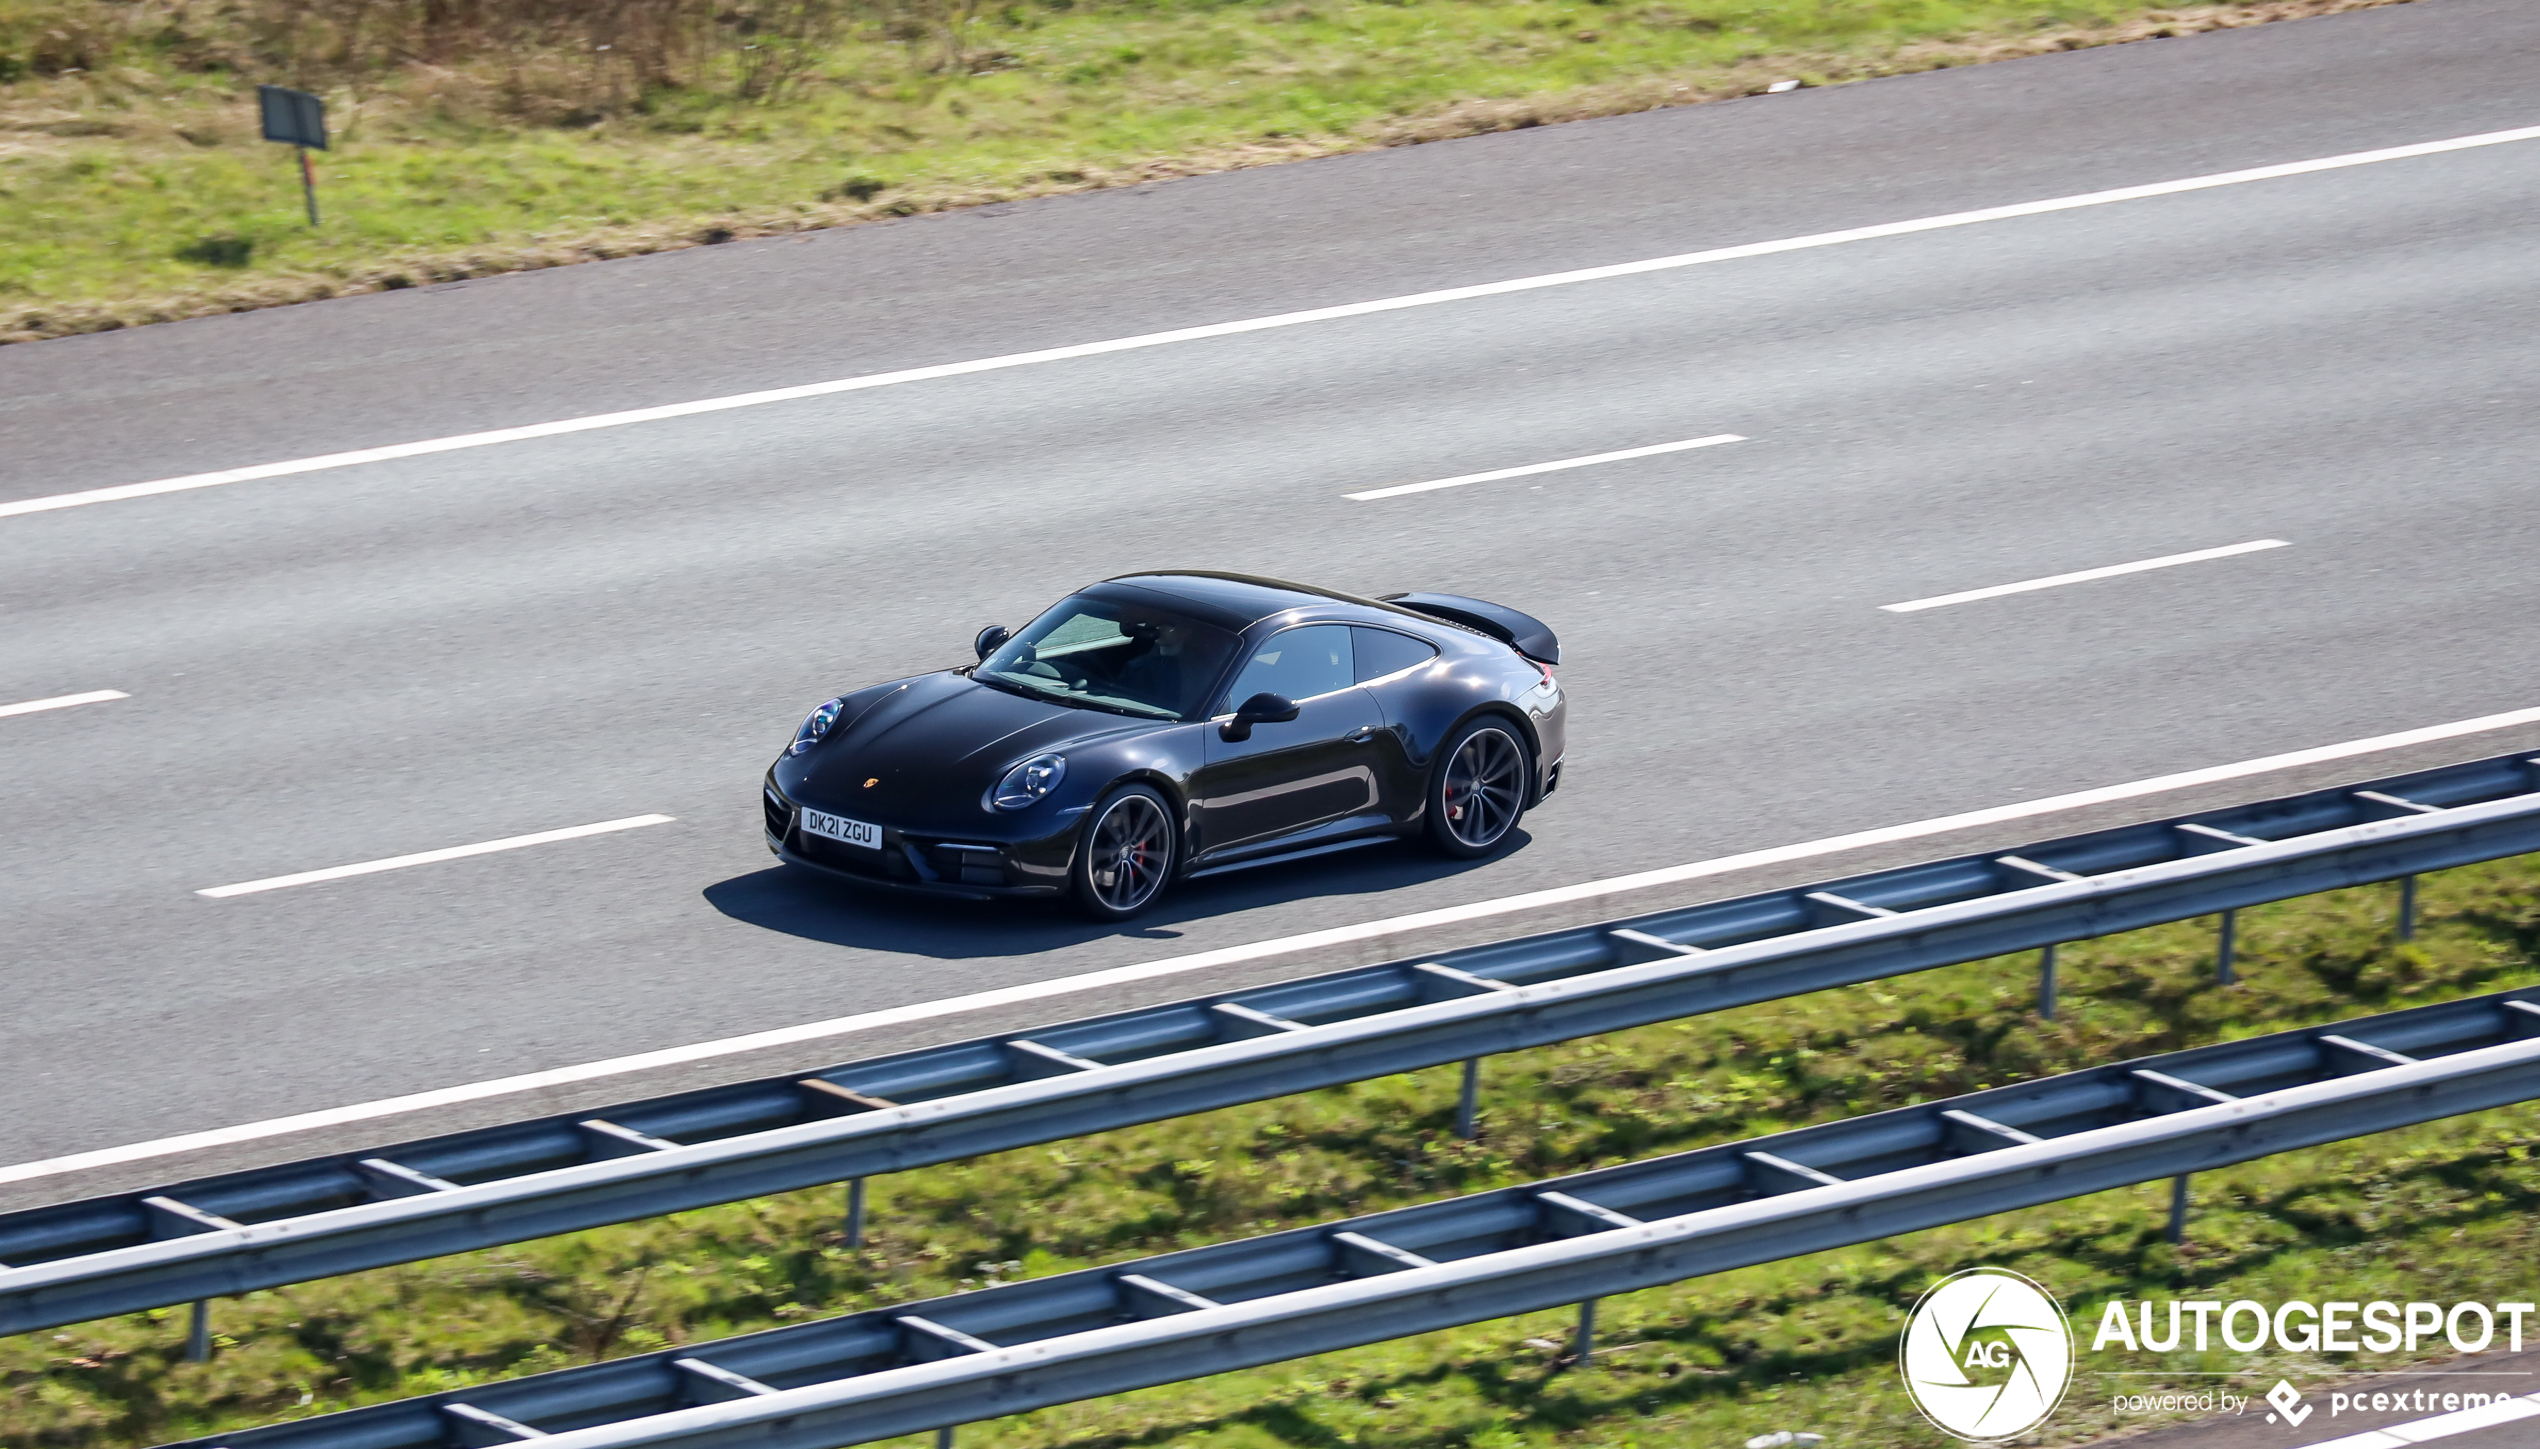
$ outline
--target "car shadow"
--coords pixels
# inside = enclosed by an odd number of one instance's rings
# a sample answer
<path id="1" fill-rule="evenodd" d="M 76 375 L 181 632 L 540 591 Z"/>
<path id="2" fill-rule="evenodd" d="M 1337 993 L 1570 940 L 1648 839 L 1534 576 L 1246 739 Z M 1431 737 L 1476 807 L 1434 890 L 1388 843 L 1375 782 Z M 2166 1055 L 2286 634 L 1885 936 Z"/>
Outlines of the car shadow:
<path id="1" fill-rule="evenodd" d="M 729 918 L 767 930 L 828 944 L 946 959 L 1027 955 L 1105 938 L 1165 942 L 1181 940 L 1188 923 L 1299 899 L 1375 895 L 1460 874 L 1526 848 L 1531 839 L 1520 827 L 1507 849 L 1481 860 L 1448 860 L 1416 841 L 1388 842 L 1330 856 L 1261 867 L 1175 885 L 1154 908 L 1127 924 L 1107 925 L 1082 918 L 1066 901 L 1022 900 L 983 902 L 905 895 L 832 880 L 800 868 L 777 865 L 714 883 L 701 893 L 708 903 Z"/>

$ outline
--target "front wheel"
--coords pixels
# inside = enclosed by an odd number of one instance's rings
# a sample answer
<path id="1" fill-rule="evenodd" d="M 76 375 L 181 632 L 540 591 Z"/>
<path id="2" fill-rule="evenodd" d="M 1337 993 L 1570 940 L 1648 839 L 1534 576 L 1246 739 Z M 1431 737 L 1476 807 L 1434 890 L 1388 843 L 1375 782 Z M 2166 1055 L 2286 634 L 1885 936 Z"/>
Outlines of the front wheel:
<path id="1" fill-rule="evenodd" d="M 1475 858 L 1491 853 L 1506 841 L 1525 809 L 1528 792 L 1529 752 L 1513 727 L 1504 720 L 1488 715 L 1460 727 L 1441 749 L 1428 786 L 1427 825 L 1432 842 L 1452 857 Z"/>
<path id="2" fill-rule="evenodd" d="M 1176 838 L 1170 808 L 1159 792 L 1142 785 L 1128 785 L 1105 799 L 1090 816 L 1071 873 L 1074 895 L 1081 910 L 1099 921 L 1122 921 L 1137 914 L 1153 902 L 1171 878 L 1176 859 Z"/>

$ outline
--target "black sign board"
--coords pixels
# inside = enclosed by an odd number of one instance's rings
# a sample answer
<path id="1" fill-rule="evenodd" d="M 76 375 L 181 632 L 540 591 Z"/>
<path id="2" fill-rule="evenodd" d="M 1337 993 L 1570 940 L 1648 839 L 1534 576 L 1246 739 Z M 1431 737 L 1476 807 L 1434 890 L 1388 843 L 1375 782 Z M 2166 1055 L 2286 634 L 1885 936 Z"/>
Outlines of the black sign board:
<path id="1" fill-rule="evenodd" d="M 323 103 L 317 95 L 273 85 L 259 85 L 258 92 L 264 140 L 307 148 L 328 149 Z"/>

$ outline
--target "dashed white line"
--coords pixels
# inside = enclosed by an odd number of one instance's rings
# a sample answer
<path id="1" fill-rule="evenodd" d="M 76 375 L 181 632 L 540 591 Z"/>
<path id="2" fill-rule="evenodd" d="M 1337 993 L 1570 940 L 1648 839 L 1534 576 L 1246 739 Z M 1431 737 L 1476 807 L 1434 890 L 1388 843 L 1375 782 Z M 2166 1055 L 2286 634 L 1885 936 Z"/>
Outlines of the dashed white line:
<path id="1" fill-rule="evenodd" d="M 1 503 L 0 518 L 600 429 L 1347 318 L 2172 195 L 2540 138 L 2539 125 L 1849 229 L 1101 341 L 353 451 Z"/>
<path id="2" fill-rule="evenodd" d="M 115 690 L 97 690 L 88 692 L 34 700 L 0 706 L 0 717 L 29 714 L 130 697 L 127 693 Z"/>
<path id="3" fill-rule="evenodd" d="M 1350 500 L 1365 501 L 1507 479 L 1743 441 L 1742 435 L 1720 434 L 1698 438 L 1422 482 L 1397 485 L 1346 494 Z"/>
<path id="4" fill-rule="evenodd" d="M 659 814 L 650 814 L 327 868 L 198 890 L 197 895 L 213 898 L 225 898 L 381 872 L 644 827 L 671 822 L 675 817 Z"/>
<path id="5" fill-rule="evenodd" d="M 1905 613 L 2217 559 L 2288 546 L 2285 540 L 2266 539 L 2166 556 L 1880 606 L 1883 611 Z"/>
<path id="6" fill-rule="evenodd" d="M 1287 937 L 1033 982 L 753 1033 L 2 1167 L 0 1184 L 38 1179 L 701 1061 L 1142 981 L 1416 930 L 1497 916 L 2130 799 L 2532 724 L 2540 724 L 2540 708 L 2531 708 L 1957 814 Z M 667 817 L 637 817 L 646 824 Z"/>

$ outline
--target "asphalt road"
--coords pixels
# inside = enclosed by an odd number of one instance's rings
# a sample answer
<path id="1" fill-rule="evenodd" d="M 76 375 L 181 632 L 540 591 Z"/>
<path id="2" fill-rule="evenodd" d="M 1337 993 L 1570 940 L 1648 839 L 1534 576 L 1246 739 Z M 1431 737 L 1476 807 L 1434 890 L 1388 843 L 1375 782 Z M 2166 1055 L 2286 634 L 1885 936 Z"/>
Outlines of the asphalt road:
<path id="1" fill-rule="evenodd" d="M 107 688 L 132 698 L 0 720 L 3 1164 L 1405 913 L 2540 704 L 2530 491 L 2540 389 L 2539 140 L 2141 201 L 0 520 L 0 703 Z M 2540 9 L 2512 0 L 2425 0 L 2406 7 L 0 350 L 0 501 L 1002 353 L 2540 124 Z M 1506 601 L 1554 621 L 1569 653 L 1573 766 L 1512 855 L 1460 870 L 1403 848 L 1205 882 L 1126 933 L 1058 913 L 883 902 L 777 876 L 758 838 L 756 777 L 807 706 L 841 687 L 962 661 L 980 624 L 1016 623 L 1082 580 L 1154 565 L 1237 568 L 1369 590 L 1434 587 Z M 222 901 L 199 888 L 651 812 L 669 825 Z M 2263 538 L 2291 547 L 1919 613 L 1880 604 Z M 1725 432 L 1738 444 L 1362 504 L 1344 492 Z M 2133 816 L 2540 743 L 2528 728 L 2120 810 Z M 16 1202 L 108 1183 L 35 1183 Z"/>

